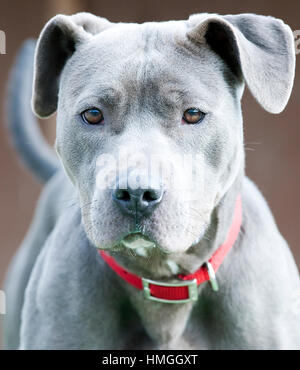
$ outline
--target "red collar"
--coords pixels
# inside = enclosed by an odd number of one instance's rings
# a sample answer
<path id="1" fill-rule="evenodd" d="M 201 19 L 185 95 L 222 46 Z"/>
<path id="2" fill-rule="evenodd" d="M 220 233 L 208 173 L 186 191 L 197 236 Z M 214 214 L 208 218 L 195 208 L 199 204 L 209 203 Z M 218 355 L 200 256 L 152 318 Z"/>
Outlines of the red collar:
<path id="1" fill-rule="evenodd" d="M 108 254 L 102 250 L 99 250 L 99 253 L 109 266 L 124 280 L 131 285 L 140 290 L 143 290 L 146 298 L 152 300 L 167 303 L 182 303 L 197 300 L 198 293 L 197 286 L 206 281 L 210 281 L 213 290 L 217 291 L 218 287 L 215 274 L 229 251 L 234 244 L 238 236 L 240 230 L 242 219 L 242 207 L 241 196 L 239 195 L 236 201 L 233 221 L 228 233 L 225 241 L 214 253 L 207 263 L 206 263 L 195 272 L 186 276 L 180 275 L 177 277 L 182 280 L 177 283 L 171 283 L 159 282 L 140 277 L 128 271 L 122 267 Z"/>

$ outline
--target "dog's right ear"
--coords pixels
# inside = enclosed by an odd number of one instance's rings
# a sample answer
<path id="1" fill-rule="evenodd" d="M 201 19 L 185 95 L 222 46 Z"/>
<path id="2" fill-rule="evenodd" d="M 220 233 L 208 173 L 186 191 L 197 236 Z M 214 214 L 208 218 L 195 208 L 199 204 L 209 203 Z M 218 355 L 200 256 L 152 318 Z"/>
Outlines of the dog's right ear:
<path id="1" fill-rule="evenodd" d="M 42 118 L 46 118 L 55 112 L 57 108 L 58 93 L 60 76 L 62 70 L 66 62 L 72 55 L 78 45 L 85 42 L 95 35 L 108 28 L 112 25 L 108 20 L 93 15 L 89 13 L 78 13 L 72 16 L 58 15 L 53 18 L 46 24 L 39 37 L 35 53 L 34 74 L 32 108 L 36 115 Z"/>

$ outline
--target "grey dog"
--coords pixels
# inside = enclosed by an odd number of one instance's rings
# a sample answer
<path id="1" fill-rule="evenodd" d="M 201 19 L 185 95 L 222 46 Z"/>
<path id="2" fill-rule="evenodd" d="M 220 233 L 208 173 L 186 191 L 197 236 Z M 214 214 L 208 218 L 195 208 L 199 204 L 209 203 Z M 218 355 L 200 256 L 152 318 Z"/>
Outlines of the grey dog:
<path id="1" fill-rule="evenodd" d="M 46 23 L 35 48 L 32 107 L 37 117 L 48 117 L 57 111 L 57 136 L 55 146 L 60 165 L 38 131 L 26 99 L 31 93 L 31 67 L 34 45 L 29 41 L 23 48 L 13 74 L 9 104 L 11 129 L 22 158 L 38 177 L 47 182 L 39 202 L 31 228 L 13 262 L 6 281 L 7 311 L 5 326 L 5 348 L 36 349 L 300 349 L 299 274 L 289 248 L 279 232 L 268 206 L 257 188 L 245 175 L 241 100 L 245 83 L 259 104 L 271 113 L 281 113 L 288 101 L 294 80 L 295 56 L 293 36 L 289 27 L 273 17 L 250 14 L 231 15 L 197 14 L 184 21 L 154 22 L 139 24 L 114 23 L 88 13 L 79 13 L 72 16 L 58 15 Z M 233 222 L 235 202 L 240 194 L 242 201 L 242 224 L 237 239 L 216 274 L 219 290 L 213 291 L 208 281 L 198 286 L 198 299 L 174 304 L 154 301 L 119 277 L 99 255 L 98 249 L 104 250 L 131 273 L 160 282 L 177 283 L 179 274 L 190 274 L 204 265 L 224 241 Z M 154 157 L 162 167 L 178 156 L 192 158 L 193 171 L 175 161 L 167 175 L 158 177 L 155 186 L 145 163 L 131 161 L 142 156 L 149 162 Z M 114 172 L 111 164 L 121 149 L 127 149 L 118 162 L 121 172 Z M 129 187 L 125 173 L 134 175 Z M 106 178 L 107 186 L 99 186 L 98 180 Z M 106 157 L 108 163 L 99 165 L 99 159 Z"/>

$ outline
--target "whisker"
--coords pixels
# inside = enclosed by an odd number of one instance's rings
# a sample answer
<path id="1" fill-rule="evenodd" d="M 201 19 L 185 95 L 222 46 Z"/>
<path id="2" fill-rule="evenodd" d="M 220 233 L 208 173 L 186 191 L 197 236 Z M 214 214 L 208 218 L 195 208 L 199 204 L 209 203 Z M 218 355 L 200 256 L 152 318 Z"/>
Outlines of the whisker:
<path id="1" fill-rule="evenodd" d="M 260 145 L 263 143 L 261 142 L 245 142 L 244 145 L 249 145 L 247 144 L 254 145 Z"/>

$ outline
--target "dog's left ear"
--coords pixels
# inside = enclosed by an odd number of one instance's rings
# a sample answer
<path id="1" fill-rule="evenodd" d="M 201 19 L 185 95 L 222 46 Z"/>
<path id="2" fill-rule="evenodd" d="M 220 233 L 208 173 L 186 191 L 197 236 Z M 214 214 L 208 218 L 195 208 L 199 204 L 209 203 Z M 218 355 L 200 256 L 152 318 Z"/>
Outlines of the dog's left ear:
<path id="1" fill-rule="evenodd" d="M 271 113 L 280 113 L 285 107 L 290 96 L 293 84 L 295 69 L 295 51 L 293 34 L 290 28 L 280 20 L 269 16 L 262 16 L 251 14 L 230 15 L 224 16 L 206 14 L 203 19 L 203 15 L 192 15 L 188 21 L 189 27 L 187 37 L 196 44 L 206 43 L 220 56 L 238 78 L 244 80 L 254 97 L 262 107 Z"/>
<path id="2" fill-rule="evenodd" d="M 37 44 L 35 56 L 32 106 L 33 110 L 37 116 L 44 118 L 49 116 L 56 111 L 58 98 L 60 76 L 64 66 L 69 58 L 71 58 L 73 54 L 80 45 L 88 41 L 95 35 L 112 26 L 112 24 L 107 19 L 98 17 L 89 13 L 78 13 L 72 16 L 58 15 L 54 17 L 47 23 L 42 31 Z"/>

